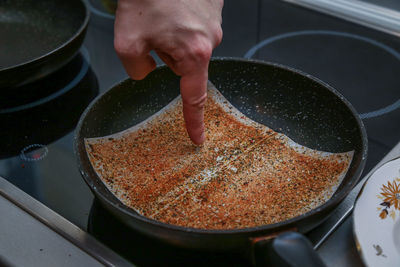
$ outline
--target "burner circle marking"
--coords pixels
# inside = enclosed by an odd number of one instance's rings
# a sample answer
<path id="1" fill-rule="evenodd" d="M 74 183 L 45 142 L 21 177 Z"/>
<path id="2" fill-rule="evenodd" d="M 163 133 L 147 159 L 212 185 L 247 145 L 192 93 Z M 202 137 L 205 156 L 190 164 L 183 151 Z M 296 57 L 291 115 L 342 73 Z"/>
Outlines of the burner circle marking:
<path id="1" fill-rule="evenodd" d="M 84 59 L 82 63 L 81 68 L 79 72 L 66 86 L 54 93 L 38 100 L 27 104 L 14 107 L 5 109 L 0 109 L 0 114 L 5 114 L 20 111 L 38 106 L 50 101 L 62 95 L 76 86 L 85 76 L 88 71 L 90 59 L 89 54 L 86 48 L 82 46 L 81 51 L 84 57 Z"/>
<path id="2" fill-rule="evenodd" d="M 48 153 L 48 149 L 45 145 L 39 144 L 32 144 L 22 149 L 20 155 L 21 159 L 30 162 L 37 161 L 41 160 L 46 157 Z M 28 153 L 39 149 L 41 150 L 37 152 L 32 154 L 33 155 L 28 155 Z"/>
<path id="3" fill-rule="evenodd" d="M 371 44 L 380 48 L 384 50 L 393 56 L 400 61 L 400 53 L 388 46 L 375 40 L 365 37 L 358 35 L 345 32 L 330 31 L 324 30 L 308 30 L 302 31 L 290 32 L 278 35 L 273 36 L 262 41 L 254 46 L 248 50 L 244 56 L 246 58 L 251 58 L 259 49 L 276 41 L 297 36 L 306 35 L 331 35 L 350 38 L 360 40 Z M 388 113 L 400 108 L 400 99 L 391 104 L 385 107 L 373 111 L 360 114 L 359 115 L 361 119 L 367 119 L 377 117 Z"/>

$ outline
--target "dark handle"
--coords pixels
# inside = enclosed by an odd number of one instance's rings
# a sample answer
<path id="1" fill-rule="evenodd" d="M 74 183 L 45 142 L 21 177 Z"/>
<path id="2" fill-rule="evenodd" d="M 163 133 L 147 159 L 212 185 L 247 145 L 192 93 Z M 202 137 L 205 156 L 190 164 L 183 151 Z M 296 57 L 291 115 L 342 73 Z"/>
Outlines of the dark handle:
<path id="1" fill-rule="evenodd" d="M 267 240 L 262 240 L 258 241 L 253 244 L 254 261 L 256 266 L 264 266 L 295 267 L 295 266 L 320 267 L 325 265 L 319 256 L 313 248 L 311 242 L 301 234 L 297 232 L 285 232 L 275 238 Z"/>

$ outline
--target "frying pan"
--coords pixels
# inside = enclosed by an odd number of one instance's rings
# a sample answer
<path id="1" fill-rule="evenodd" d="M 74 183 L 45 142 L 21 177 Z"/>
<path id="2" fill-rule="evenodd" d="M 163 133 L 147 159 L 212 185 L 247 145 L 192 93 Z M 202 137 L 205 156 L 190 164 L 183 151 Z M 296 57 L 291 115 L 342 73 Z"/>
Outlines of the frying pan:
<path id="1" fill-rule="evenodd" d="M 79 0 L 37 0 L 33 1 L 21 0 L 2 0 L 0 6 L 0 34 L 1 38 L 0 47 L 0 89 L 14 87 L 28 83 L 41 78 L 55 71 L 60 68 L 72 59 L 79 49 L 83 41 L 89 19 L 89 12 L 83 1 Z"/>
<path id="2" fill-rule="evenodd" d="M 362 122 L 351 104 L 333 88 L 319 80 L 299 71 L 281 65 L 245 59 L 221 58 L 211 60 L 209 68 L 209 79 L 231 103 L 250 118 L 286 135 L 296 142 L 310 148 L 332 152 L 345 152 L 354 150 L 354 157 L 342 183 L 332 197 L 324 204 L 306 213 L 288 220 L 272 224 L 249 228 L 230 230 L 209 230 L 188 228 L 167 224 L 143 217 L 119 201 L 106 187 L 97 175 L 91 165 L 85 149 L 84 139 L 109 135 L 128 128 L 144 120 L 166 105 L 179 94 L 179 77 L 175 76 L 166 66 L 159 67 L 142 81 L 125 80 L 98 97 L 91 103 L 81 117 L 75 133 L 75 149 L 81 174 L 101 204 L 123 222 L 134 229 L 172 244 L 187 248 L 211 250 L 243 250 L 258 262 L 264 262 L 265 258 L 271 259 L 281 253 L 273 253 L 277 247 L 286 247 L 285 258 L 289 258 L 291 253 L 306 255 L 297 246 L 293 251 L 290 244 L 301 244 L 304 249 L 311 245 L 295 232 L 304 233 L 319 225 L 350 191 L 357 182 L 365 165 L 367 150 L 367 139 L 365 129 Z M 289 230 L 295 231 L 273 239 L 272 237 Z M 321 261 L 315 260 L 310 262 L 319 265 Z M 282 259 L 278 259 L 276 263 L 282 263 Z"/>

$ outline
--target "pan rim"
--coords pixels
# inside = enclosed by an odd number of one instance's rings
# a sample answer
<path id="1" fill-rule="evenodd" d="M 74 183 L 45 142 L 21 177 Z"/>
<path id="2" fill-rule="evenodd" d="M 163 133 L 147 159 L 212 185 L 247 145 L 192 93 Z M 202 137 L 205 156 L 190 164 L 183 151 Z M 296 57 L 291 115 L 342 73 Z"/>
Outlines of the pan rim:
<path id="1" fill-rule="evenodd" d="M 82 6 L 85 10 L 85 18 L 76 32 L 67 40 L 59 46 L 42 55 L 35 57 L 34 58 L 15 65 L 9 66 L 4 68 L 0 68 L 0 72 L 5 72 L 13 70 L 19 68 L 31 65 L 49 56 L 58 52 L 69 45 L 71 43 L 80 35 L 84 32 L 87 27 L 88 24 L 90 19 L 90 13 L 87 2 L 83 0 L 78 0 L 82 5 Z"/>
<path id="2" fill-rule="evenodd" d="M 353 106 L 342 94 L 325 82 L 305 72 L 282 64 L 260 60 L 235 57 L 214 57 L 210 60 L 213 62 L 229 61 L 247 63 L 253 63 L 271 66 L 300 75 L 315 82 L 328 90 L 341 100 L 351 112 L 359 128 L 361 139 L 361 159 L 360 163 L 354 171 L 353 178 L 345 186 L 341 191 L 334 195 L 327 201 L 321 205 L 307 212 L 290 219 L 271 224 L 263 225 L 252 227 L 233 229 L 205 229 L 186 227 L 164 223 L 141 215 L 132 209 L 122 203 L 119 199 L 114 196 L 121 204 L 115 203 L 98 192 L 97 188 L 93 186 L 88 178 L 89 174 L 84 169 L 82 165 L 81 154 L 79 151 L 80 144 L 79 143 L 81 128 L 86 117 L 96 103 L 115 87 L 131 79 L 125 79 L 116 83 L 106 91 L 97 96 L 88 106 L 82 114 L 74 133 L 74 150 L 78 163 L 79 170 L 88 186 L 95 192 L 96 197 L 101 196 L 102 200 L 122 213 L 126 216 L 133 217 L 137 220 L 171 231 L 171 230 L 181 232 L 205 235 L 250 235 L 254 236 L 261 235 L 268 232 L 280 231 L 285 228 L 293 230 L 292 225 L 314 215 L 323 210 L 336 207 L 349 193 L 357 183 L 365 167 L 368 150 L 368 143 L 366 130 L 362 120 Z M 157 67 L 157 70 L 161 69 L 168 68 L 165 64 Z M 104 184 L 100 178 L 96 175 L 97 178 Z"/>

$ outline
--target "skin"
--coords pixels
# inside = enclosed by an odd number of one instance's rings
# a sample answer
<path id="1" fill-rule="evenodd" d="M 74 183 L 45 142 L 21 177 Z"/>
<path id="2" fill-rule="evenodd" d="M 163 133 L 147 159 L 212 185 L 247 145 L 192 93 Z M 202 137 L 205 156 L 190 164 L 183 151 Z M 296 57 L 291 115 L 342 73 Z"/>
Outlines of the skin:
<path id="1" fill-rule="evenodd" d="M 222 41 L 221 14 L 224 0 L 119 0 L 116 14 L 114 44 L 115 49 L 126 71 L 131 78 L 137 80 L 144 79 L 157 65 L 149 53 L 153 49 L 158 55 L 177 75 L 181 76 L 180 89 L 183 102 L 183 113 L 187 131 L 193 143 L 200 145 L 205 141 L 204 128 L 204 106 L 206 102 L 207 92 L 208 67 L 212 51 Z"/>

